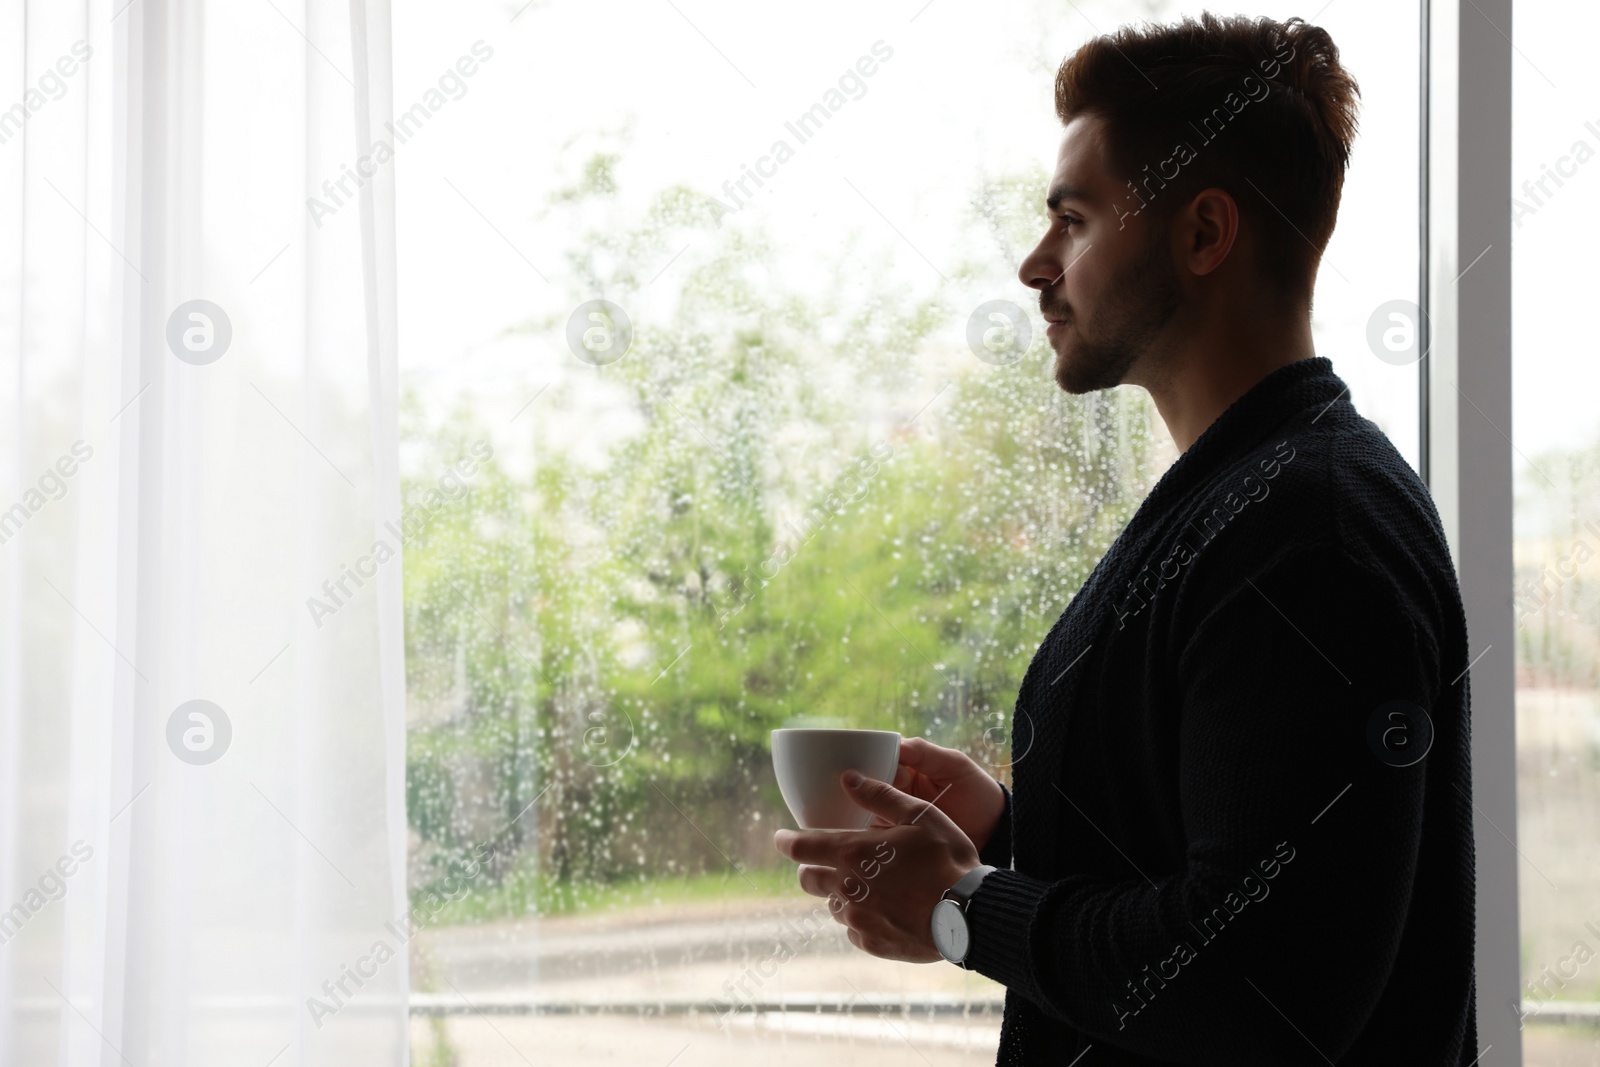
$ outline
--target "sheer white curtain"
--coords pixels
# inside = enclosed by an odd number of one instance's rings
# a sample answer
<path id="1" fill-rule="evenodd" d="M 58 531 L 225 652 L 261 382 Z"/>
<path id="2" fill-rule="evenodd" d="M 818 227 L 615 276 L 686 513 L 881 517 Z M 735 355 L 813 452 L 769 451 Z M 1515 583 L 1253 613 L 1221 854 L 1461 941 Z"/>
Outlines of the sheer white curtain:
<path id="1" fill-rule="evenodd" d="M 388 0 L 212 2 L 205 0 L 14 0 L 0 8 L 0 1064 L 187 1065 L 386 1064 L 406 1062 L 404 683 L 400 588 L 392 164 L 370 155 L 391 113 Z"/>

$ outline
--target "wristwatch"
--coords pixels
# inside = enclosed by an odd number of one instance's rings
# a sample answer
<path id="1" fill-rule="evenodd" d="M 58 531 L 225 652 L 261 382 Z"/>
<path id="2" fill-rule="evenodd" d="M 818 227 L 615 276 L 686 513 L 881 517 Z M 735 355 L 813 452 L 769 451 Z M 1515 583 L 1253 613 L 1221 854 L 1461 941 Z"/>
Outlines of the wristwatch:
<path id="1" fill-rule="evenodd" d="M 991 865 L 980 865 L 967 873 L 945 892 L 933 908 L 931 923 L 932 936 L 936 947 L 945 959 L 962 967 L 970 947 L 970 932 L 965 913 L 973 896 L 984 877 L 997 868 Z"/>

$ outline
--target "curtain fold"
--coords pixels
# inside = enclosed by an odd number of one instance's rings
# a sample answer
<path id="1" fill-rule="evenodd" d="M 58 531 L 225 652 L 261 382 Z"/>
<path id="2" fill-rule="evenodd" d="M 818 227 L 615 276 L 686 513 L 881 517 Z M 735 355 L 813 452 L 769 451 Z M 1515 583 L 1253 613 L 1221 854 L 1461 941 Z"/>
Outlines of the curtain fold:
<path id="1" fill-rule="evenodd" d="M 391 113 L 388 0 L 231 5 L 194 0 L 116 0 L 69 6 L 25 0 L 0 13 L 0 730 L 0 1064 L 391 1064 L 407 1060 L 404 679 L 400 570 L 393 175 L 388 164 L 360 164 Z"/>

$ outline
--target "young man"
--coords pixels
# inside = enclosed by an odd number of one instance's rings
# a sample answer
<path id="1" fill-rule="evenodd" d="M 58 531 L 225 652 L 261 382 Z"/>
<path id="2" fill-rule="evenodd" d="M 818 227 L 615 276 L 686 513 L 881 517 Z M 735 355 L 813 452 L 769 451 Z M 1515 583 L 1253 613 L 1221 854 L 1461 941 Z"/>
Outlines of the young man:
<path id="1" fill-rule="evenodd" d="M 1065 131 L 1048 199 L 1051 227 L 1019 271 L 1039 293 L 1060 387 L 1073 394 L 1128 383 L 1146 388 L 1182 452 L 1049 632 L 1022 682 L 1013 718 L 1011 791 L 959 752 L 908 739 L 894 783 L 845 783 L 855 800 L 880 817 L 862 833 L 777 832 L 807 892 L 828 897 L 856 947 L 893 960 L 958 962 L 1008 987 L 999 1064 L 1470 1064 L 1477 1058 L 1473 972 L 1474 884 L 1465 617 L 1442 529 L 1425 487 L 1386 438 L 1352 408 L 1345 385 L 1313 351 L 1309 318 L 1315 271 L 1332 230 L 1355 127 L 1357 89 L 1326 32 L 1303 22 L 1205 18 L 1169 27 L 1126 28 L 1084 46 L 1059 69 L 1055 98 Z"/>

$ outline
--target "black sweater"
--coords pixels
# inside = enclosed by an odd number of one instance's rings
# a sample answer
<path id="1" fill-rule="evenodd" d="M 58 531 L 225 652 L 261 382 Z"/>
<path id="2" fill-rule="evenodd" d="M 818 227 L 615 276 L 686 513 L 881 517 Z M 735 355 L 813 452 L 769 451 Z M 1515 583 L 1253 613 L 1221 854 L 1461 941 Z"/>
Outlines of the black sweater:
<path id="1" fill-rule="evenodd" d="M 1022 681 L 1012 721 L 1013 783 L 1000 824 L 981 856 L 996 867 L 972 898 L 970 967 L 1008 986 L 998 1065 L 1299 1064 L 1467 1065 L 1477 1058 L 1474 983 L 1474 881 L 1465 618 L 1442 527 L 1425 487 L 1383 434 L 1355 411 L 1328 360 L 1316 357 L 1277 369 L 1231 406 L 1167 471 L 1049 632 Z"/>

